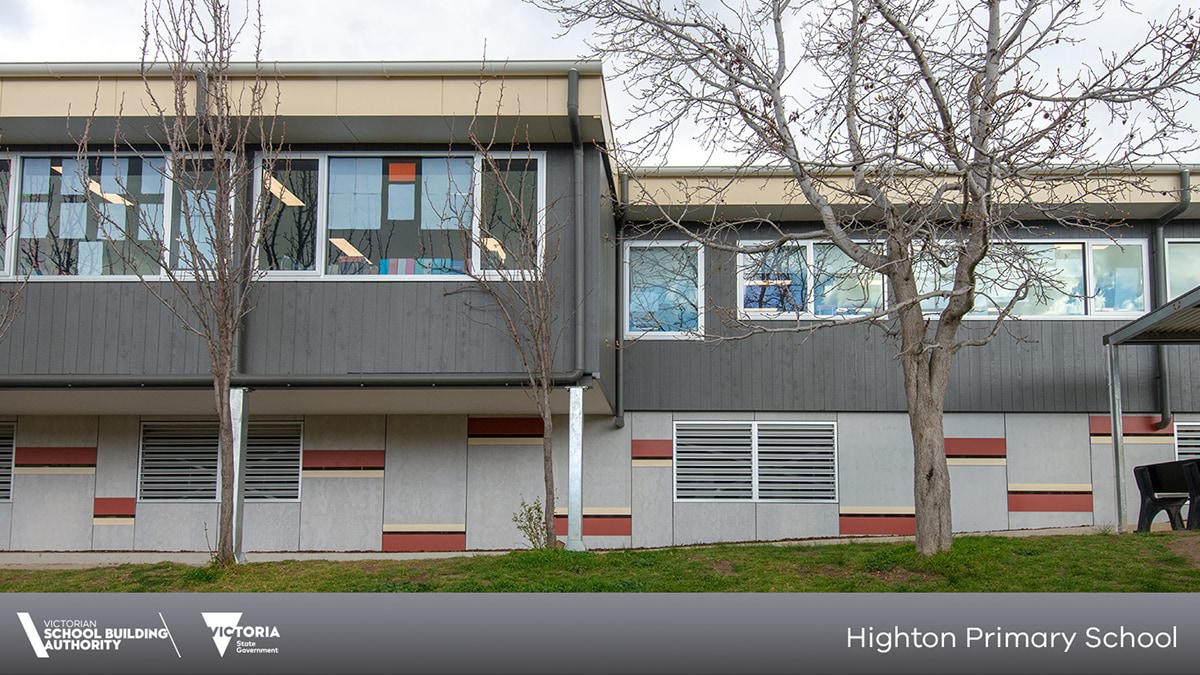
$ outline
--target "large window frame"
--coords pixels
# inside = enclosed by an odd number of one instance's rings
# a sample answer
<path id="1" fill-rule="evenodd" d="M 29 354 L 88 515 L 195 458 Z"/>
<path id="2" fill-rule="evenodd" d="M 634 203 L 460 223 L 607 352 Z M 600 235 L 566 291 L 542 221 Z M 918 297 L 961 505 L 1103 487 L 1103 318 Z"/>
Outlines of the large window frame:
<path id="1" fill-rule="evenodd" d="M 1005 241 L 1014 244 L 1080 245 L 1083 251 L 1084 299 L 1084 313 L 1077 315 L 1062 314 L 1044 315 L 1015 315 L 1010 318 L 1026 321 L 1116 320 L 1139 317 L 1149 311 L 1151 282 L 1149 270 L 1149 241 L 1144 238 L 1103 239 L 1093 238 L 1019 238 Z M 1100 311 L 1095 306 L 1096 280 L 1094 247 L 1110 245 L 1124 246 L 1131 245 L 1141 246 L 1143 293 L 1145 309 L 1136 311 Z M 786 246 L 804 247 L 806 251 L 807 283 L 806 312 L 748 312 L 744 307 L 745 272 L 749 267 L 746 254 L 739 253 L 737 257 L 736 285 L 738 317 L 746 321 L 808 321 L 849 320 L 870 314 L 866 312 L 843 315 L 819 315 L 814 313 L 815 301 L 814 246 L 828 241 L 823 240 L 789 242 Z M 974 309 L 964 317 L 964 321 L 988 322 L 996 320 L 997 312 L 978 311 Z M 885 279 L 882 290 L 882 302 L 889 308 L 891 300 L 888 285 Z M 740 245 L 751 246 L 770 242 L 758 240 L 741 240 Z M 935 318 L 940 314 L 940 310 L 924 312 L 927 318 Z M 1200 242 L 1200 239 L 1181 239 L 1167 240 Z M 870 242 L 856 242 L 864 245 Z"/>
<path id="2" fill-rule="evenodd" d="M 305 159 L 318 161 L 318 194 L 316 252 L 317 269 L 301 271 L 281 270 L 261 270 L 262 279 L 268 281 L 306 280 L 310 281 L 423 282 L 461 282 L 470 280 L 470 276 L 462 273 L 424 274 L 331 274 L 326 271 L 324 248 L 329 236 L 328 210 L 329 162 L 330 157 L 437 158 L 469 157 L 473 159 L 474 183 L 472 187 L 473 208 L 470 237 L 471 249 L 469 258 L 472 270 L 481 271 L 484 278 L 495 280 L 538 278 L 545 272 L 547 212 L 546 197 L 547 153 L 543 151 L 500 151 L 488 153 L 496 160 L 531 160 L 537 163 L 536 191 L 537 237 L 539 244 L 539 270 L 482 270 L 482 256 L 479 245 L 481 230 L 483 186 L 483 154 L 472 151 L 453 151 L 444 153 L 402 150 L 381 151 L 302 151 L 279 153 L 278 161 Z M 262 153 L 255 155 L 254 188 L 255 209 L 259 207 L 257 200 L 262 199 Z M 261 242 L 255 241 L 254 264 L 258 270 L 261 253 Z"/>
<path id="3" fill-rule="evenodd" d="M 0 280 L 15 275 L 16 249 L 19 244 L 17 236 L 18 225 L 14 228 L 13 221 L 13 213 L 16 202 L 20 197 L 17 171 L 18 155 L 13 153 L 0 152 L 0 162 L 7 162 L 9 169 L 9 182 L 7 198 L 7 213 L 4 214 L 3 253 L 0 257 Z"/>
<path id="4" fill-rule="evenodd" d="M 811 321 L 852 320 L 873 314 L 876 310 L 864 306 L 861 312 L 823 315 L 815 312 L 817 296 L 816 289 L 817 284 L 816 263 L 816 245 L 836 246 L 827 240 L 803 240 L 784 243 L 780 248 L 792 248 L 804 250 L 805 282 L 806 288 L 804 302 L 807 309 L 802 312 L 786 311 L 750 310 L 745 307 L 745 290 L 748 284 L 745 272 L 752 268 L 752 254 L 738 253 L 736 260 L 736 286 L 738 315 L 742 321 Z M 887 307 L 887 286 L 886 279 L 882 274 L 876 273 L 880 281 L 880 301 L 883 307 Z M 740 240 L 739 246 L 755 246 L 771 243 L 767 240 Z M 869 245 L 869 242 L 855 242 L 864 245 Z"/>
<path id="5" fill-rule="evenodd" d="M 834 420 L 761 420 L 739 419 L 727 420 L 710 419 L 706 420 L 673 420 L 672 425 L 672 502 L 678 504 L 697 503 L 746 504 L 840 504 L 840 455 L 838 447 L 838 422 Z M 679 498 L 678 456 L 678 428 L 681 423 L 686 425 L 702 427 L 709 426 L 717 427 L 733 424 L 750 424 L 751 436 L 751 498 Z M 768 499 L 760 496 L 759 429 L 764 426 L 788 426 L 827 427 L 832 429 L 833 490 L 831 499 Z"/>
<path id="6" fill-rule="evenodd" d="M 633 340 L 703 340 L 705 331 L 705 247 L 698 242 L 689 240 L 629 240 L 624 243 L 622 259 L 623 296 L 620 300 L 622 304 L 622 332 L 624 339 Z M 693 331 L 652 331 L 630 330 L 631 293 L 630 274 L 631 263 L 630 252 L 634 248 L 696 248 L 697 282 L 697 328 Z"/>
<path id="7" fill-rule="evenodd" d="M 1192 289 L 1184 289 L 1179 293 L 1173 295 L 1170 283 L 1171 260 L 1170 249 L 1173 243 L 1194 245 L 1200 248 L 1200 238 L 1188 237 L 1173 237 L 1164 239 L 1164 268 L 1163 272 L 1166 283 L 1167 295 L 1169 297 L 1163 299 L 1164 303 L 1171 301 Z"/>

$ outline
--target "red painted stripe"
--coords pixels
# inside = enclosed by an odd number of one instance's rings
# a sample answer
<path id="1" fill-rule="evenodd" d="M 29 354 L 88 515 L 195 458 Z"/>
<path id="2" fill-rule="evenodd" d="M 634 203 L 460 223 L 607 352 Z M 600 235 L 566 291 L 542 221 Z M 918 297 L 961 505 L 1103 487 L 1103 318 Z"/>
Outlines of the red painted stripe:
<path id="1" fill-rule="evenodd" d="M 1127 435 L 1171 435 L 1175 432 L 1173 423 L 1161 431 L 1153 426 L 1162 419 L 1157 416 L 1139 416 L 1127 415 L 1122 418 L 1123 433 Z M 1111 417 L 1107 415 L 1100 416 L 1089 416 L 1089 430 L 1091 435 L 1112 435 Z"/>
<path id="2" fill-rule="evenodd" d="M 1010 512 L 1091 512 L 1093 508 L 1093 495 L 1089 493 L 1008 493 L 1008 507 Z"/>
<path id="3" fill-rule="evenodd" d="M 632 440 L 632 458 L 651 458 L 670 459 L 673 454 L 673 443 L 670 439 L 662 440 Z"/>
<path id="4" fill-rule="evenodd" d="M 17 466 L 96 466 L 97 451 L 95 447 L 16 447 L 14 463 Z"/>
<path id="5" fill-rule="evenodd" d="M 632 516 L 585 516 L 583 520 L 583 536 L 632 536 Z M 567 516 L 555 516 L 555 534 L 559 536 L 568 536 L 568 521 Z"/>
<path id="6" fill-rule="evenodd" d="M 127 517 L 134 517 L 136 510 L 136 498 L 111 497 L 96 497 L 94 500 L 94 517 L 110 516 Z"/>
<path id="7" fill-rule="evenodd" d="M 1002 438 L 945 438 L 945 451 L 947 456 L 962 457 L 1006 457 L 1006 440 Z"/>
<path id="8" fill-rule="evenodd" d="M 900 516 L 839 516 L 840 531 L 841 535 L 915 535 L 916 522 L 915 516 L 907 515 Z"/>
<path id="9" fill-rule="evenodd" d="M 385 450 L 304 450 L 303 455 L 303 469 L 383 469 L 385 462 Z"/>
<path id="10" fill-rule="evenodd" d="M 536 417 L 469 417 L 468 422 L 468 437 L 542 437 L 544 432 L 544 427 L 541 419 Z"/>
<path id="11" fill-rule="evenodd" d="M 466 533 L 431 533 L 422 532 L 418 533 L 384 533 L 382 537 L 382 552 L 425 552 L 448 551 L 462 551 L 466 549 Z"/>

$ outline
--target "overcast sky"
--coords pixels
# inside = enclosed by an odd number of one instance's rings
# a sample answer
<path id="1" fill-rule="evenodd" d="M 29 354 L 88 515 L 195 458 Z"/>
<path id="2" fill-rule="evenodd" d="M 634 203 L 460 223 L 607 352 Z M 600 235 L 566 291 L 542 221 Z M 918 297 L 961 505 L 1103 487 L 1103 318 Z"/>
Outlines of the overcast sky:
<path id="1" fill-rule="evenodd" d="M 474 60 L 486 53 L 490 59 L 570 59 L 585 54 L 584 35 L 574 34 L 555 39 L 559 31 L 553 17 L 517 0 L 262 0 L 265 18 L 264 57 L 268 60 Z M 138 61 L 140 50 L 143 0 L 0 0 L 0 62 Z M 1131 35 L 1130 25 L 1139 25 L 1151 17 L 1164 17 L 1177 0 L 1128 0 L 1140 17 L 1121 7 L 1119 0 L 1109 0 L 1110 10 L 1088 30 L 1089 44 L 1063 50 L 1064 63 L 1044 63 L 1045 68 L 1074 67 L 1081 49 L 1115 48 Z M 628 100 L 620 91 L 620 83 L 609 81 L 610 104 L 615 121 L 625 120 Z M 671 154 L 672 163 L 700 163 L 706 158 L 689 144 L 683 143 Z"/>

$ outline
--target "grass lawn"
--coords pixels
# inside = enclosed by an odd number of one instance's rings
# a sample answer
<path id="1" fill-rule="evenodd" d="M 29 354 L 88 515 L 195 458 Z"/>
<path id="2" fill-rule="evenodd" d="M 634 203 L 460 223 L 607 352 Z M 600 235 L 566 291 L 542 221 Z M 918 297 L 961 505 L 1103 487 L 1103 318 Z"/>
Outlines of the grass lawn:
<path id="1" fill-rule="evenodd" d="M 920 559 L 911 544 L 852 543 L 816 546 L 722 546 L 582 554 L 559 551 L 525 551 L 503 555 L 415 561 L 300 561 L 252 564 L 226 569 L 175 564 L 128 565 L 72 570 L 32 570 L 0 569 L 0 589 L 12 592 L 418 592 L 799 592 L 901 591 L 922 592 L 1144 592 L 1200 591 L 1200 534 L 1097 535 L 1020 538 L 977 536 L 958 538 L 951 553 Z"/>

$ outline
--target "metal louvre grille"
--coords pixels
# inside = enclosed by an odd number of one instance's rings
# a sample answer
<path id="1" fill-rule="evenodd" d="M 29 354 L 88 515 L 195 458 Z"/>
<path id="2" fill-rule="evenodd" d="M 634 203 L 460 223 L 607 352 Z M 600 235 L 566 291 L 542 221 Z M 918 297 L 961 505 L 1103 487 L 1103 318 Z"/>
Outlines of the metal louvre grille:
<path id="1" fill-rule="evenodd" d="M 680 422 L 675 425 L 674 451 L 675 495 L 677 500 L 796 502 L 837 502 L 836 426 L 832 423 L 748 422 L 692 423 Z"/>
<path id="2" fill-rule="evenodd" d="M 1176 448 L 1178 460 L 1193 459 L 1200 459 L 1200 423 L 1176 423 Z"/>
<path id="3" fill-rule="evenodd" d="M 833 424 L 757 423 L 757 461 L 758 499 L 769 501 L 837 501 L 837 489 L 835 431 Z"/>
<path id="4" fill-rule="evenodd" d="M 12 487 L 14 454 L 15 436 L 15 423 L 0 423 L 0 501 L 10 500 L 12 496 Z"/>
<path id="5" fill-rule="evenodd" d="M 244 498 L 248 501 L 291 500 L 299 499 L 302 426 L 301 422 L 254 422 L 249 425 L 247 440 L 246 471 L 244 485 Z"/>
<path id="6" fill-rule="evenodd" d="M 675 444 L 674 457 L 676 498 L 682 500 L 753 500 L 753 464 L 752 423 L 697 424 L 677 423 L 675 429 Z"/>
<path id="7" fill-rule="evenodd" d="M 142 446 L 139 485 L 139 499 L 172 501 L 191 500 L 217 500 L 219 428 L 217 422 L 145 422 L 142 427 Z"/>

